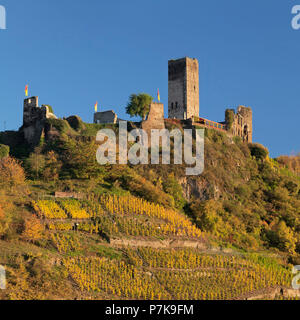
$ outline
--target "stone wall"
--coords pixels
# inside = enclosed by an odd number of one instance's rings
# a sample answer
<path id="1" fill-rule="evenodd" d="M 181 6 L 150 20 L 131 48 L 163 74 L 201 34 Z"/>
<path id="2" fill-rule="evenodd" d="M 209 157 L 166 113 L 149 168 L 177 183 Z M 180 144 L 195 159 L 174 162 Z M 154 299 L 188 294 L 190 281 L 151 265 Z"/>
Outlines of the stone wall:
<path id="1" fill-rule="evenodd" d="M 43 133 L 45 124 L 45 120 L 49 118 L 57 118 L 54 114 L 49 112 L 48 106 L 39 107 L 38 102 L 38 97 L 31 97 L 24 100 L 23 113 L 23 125 L 20 130 L 26 142 L 33 147 L 39 144 L 41 137 Z"/>
<path id="2" fill-rule="evenodd" d="M 187 115 L 187 119 L 189 119 L 195 116 L 199 116 L 199 111 L 200 113 L 199 106 L 199 64 L 197 59 L 193 59 L 187 58 L 186 63 L 186 84 L 187 82 L 186 89 L 187 93 L 186 95 Z"/>
<path id="3" fill-rule="evenodd" d="M 239 106 L 236 113 L 235 112 L 234 120 L 232 128 L 232 133 L 234 136 L 238 136 L 240 137 L 246 142 L 252 143 L 253 130 L 252 119 L 252 109 L 248 107 L 243 106 Z"/>
<path id="4" fill-rule="evenodd" d="M 199 116 L 199 64 L 197 59 L 192 59 L 187 57 L 182 59 L 174 60 L 170 60 L 168 63 L 169 82 L 168 83 L 169 87 L 168 94 L 168 116 L 171 120 L 172 118 L 179 119 L 188 119 L 194 116 Z"/>
<path id="5" fill-rule="evenodd" d="M 94 113 L 94 123 L 105 124 L 115 124 L 118 122 L 118 118 L 117 114 L 112 110 L 108 110 L 110 111 L 100 112 L 98 112 Z"/>
<path id="6" fill-rule="evenodd" d="M 151 129 L 165 129 L 164 116 L 164 105 L 160 103 L 152 103 L 150 106 L 150 110 L 146 120 L 142 122 L 141 126 L 143 130 L 145 130 L 148 134 L 149 136 L 151 133 Z"/>
<path id="7" fill-rule="evenodd" d="M 184 114 L 186 106 L 185 102 L 186 84 L 186 59 L 180 59 L 178 60 L 172 60 L 168 62 L 168 79 L 169 77 L 168 84 L 168 117 L 171 119 L 175 118 L 178 119 L 184 119 Z"/>
<path id="8" fill-rule="evenodd" d="M 23 133 L 25 141 L 30 145 L 34 146 L 38 145 L 43 132 L 44 127 L 44 123 L 46 119 L 47 110 L 45 107 L 39 108 L 38 103 L 38 97 L 32 97 L 24 100 L 23 122 L 23 126 L 21 130 Z"/>
<path id="9" fill-rule="evenodd" d="M 68 198 L 79 199 L 83 199 L 84 197 L 84 195 L 80 193 L 70 192 L 55 192 L 55 198 Z"/>

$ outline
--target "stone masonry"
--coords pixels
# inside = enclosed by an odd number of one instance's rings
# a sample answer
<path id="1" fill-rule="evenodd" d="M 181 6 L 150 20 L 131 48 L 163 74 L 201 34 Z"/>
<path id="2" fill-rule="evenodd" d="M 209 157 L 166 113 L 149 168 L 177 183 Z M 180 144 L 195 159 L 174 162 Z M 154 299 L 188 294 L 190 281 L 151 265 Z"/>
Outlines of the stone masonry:
<path id="1" fill-rule="evenodd" d="M 195 116 L 199 116 L 199 64 L 197 59 L 196 59 L 186 57 L 181 59 L 175 60 L 170 60 L 168 63 L 168 76 L 169 80 L 168 84 L 169 88 L 168 93 L 168 117 L 171 119 L 177 119 L 184 120 L 189 119 Z"/>
<path id="2" fill-rule="evenodd" d="M 45 120 L 49 118 L 56 118 L 56 116 L 50 112 L 48 106 L 44 106 L 40 107 L 38 105 L 38 97 L 31 97 L 24 100 L 23 115 L 23 125 L 20 129 L 20 132 L 22 132 L 25 140 L 29 145 L 34 146 L 38 145 L 41 137 L 43 133 L 45 124 Z"/>
<path id="3" fill-rule="evenodd" d="M 146 120 L 142 122 L 141 127 L 148 133 L 148 137 L 151 133 L 151 129 L 165 129 L 164 116 L 164 105 L 160 103 L 158 103 L 153 102 L 150 106 L 150 110 Z"/>
<path id="4" fill-rule="evenodd" d="M 94 123 L 105 124 L 116 124 L 118 121 L 118 117 L 116 113 L 112 110 L 108 110 L 110 111 L 98 112 L 94 113 Z"/>
<path id="5" fill-rule="evenodd" d="M 251 107 L 239 106 L 234 116 L 234 120 L 232 128 L 232 132 L 234 136 L 238 136 L 242 138 L 244 142 L 247 142 L 252 143 L 253 128 L 252 127 L 252 111 Z"/>

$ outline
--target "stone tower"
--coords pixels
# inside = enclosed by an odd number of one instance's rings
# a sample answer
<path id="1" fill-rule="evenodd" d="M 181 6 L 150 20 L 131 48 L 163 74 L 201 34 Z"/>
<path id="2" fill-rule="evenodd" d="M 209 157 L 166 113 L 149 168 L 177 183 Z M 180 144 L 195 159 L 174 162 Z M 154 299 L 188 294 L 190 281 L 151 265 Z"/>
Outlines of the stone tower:
<path id="1" fill-rule="evenodd" d="M 146 120 L 142 121 L 142 129 L 143 129 L 147 132 L 150 137 L 151 134 L 151 129 L 158 129 L 160 130 L 165 129 L 164 114 L 164 105 L 160 103 L 152 102 L 150 105 L 150 110 Z"/>
<path id="2" fill-rule="evenodd" d="M 196 59 L 186 57 L 181 59 L 175 60 L 170 60 L 168 63 L 168 87 L 168 117 L 171 119 L 175 118 L 178 119 L 189 119 L 195 116 L 199 116 L 199 64 L 197 59 Z"/>
<path id="3" fill-rule="evenodd" d="M 27 127 L 31 125 L 36 119 L 41 117 L 44 113 L 46 116 L 46 110 L 41 110 L 38 105 L 38 98 L 36 95 L 35 97 L 31 97 L 24 100 L 23 115 L 23 126 Z"/>
<path id="4" fill-rule="evenodd" d="M 39 144 L 42 135 L 44 130 L 45 120 L 49 118 L 53 118 L 56 119 L 56 116 L 52 113 L 49 112 L 49 107 L 45 106 L 39 107 L 38 102 L 38 97 L 36 96 L 34 97 L 27 98 L 24 100 L 23 115 L 23 126 L 19 129 L 23 134 L 25 141 L 30 145 L 34 147 Z"/>
<path id="5" fill-rule="evenodd" d="M 233 135 L 238 136 L 242 138 L 244 142 L 247 142 L 252 143 L 253 130 L 252 119 L 252 110 L 250 107 L 240 106 L 237 108 L 237 112 L 234 115 L 232 131 Z"/>

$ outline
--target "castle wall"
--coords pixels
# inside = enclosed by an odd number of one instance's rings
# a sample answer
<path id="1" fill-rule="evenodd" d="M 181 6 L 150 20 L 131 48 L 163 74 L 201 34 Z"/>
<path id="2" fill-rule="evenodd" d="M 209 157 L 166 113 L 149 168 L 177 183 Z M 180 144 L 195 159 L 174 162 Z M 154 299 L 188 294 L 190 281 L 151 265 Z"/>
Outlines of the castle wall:
<path id="1" fill-rule="evenodd" d="M 243 106 L 239 106 L 236 113 L 234 117 L 234 123 L 233 121 L 232 131 L 233 135 L 241 137 L 243 141 L 247 142 L 252 143 L 253 134 L 252 115 L 252 109 L 248 107 Z"/>
<path id="2" fill-rule="evenodd" d="M 186 69 L 187 67 L 186 81 L 187 85 L 186 90 L 187 91 L 186 95 L 187 115 L 187 119 L 191 118 L 195 116 L 199 116 L 199 64 L 197 59 L 191 59 L 187 58 L 187 64 Z"/>
<path id="3" fill-rule="evenodd" d="M 170 60 L 168 63 L 169 74 L 169 78 L 168 105 L 168 116 L 171 120 L 173 118 L 180 119 L 188 119 L 194 116 L 199 116 L 199 67 L 198 60 L 189 58 L 188 57 L 177 60 Z"/>
<path id="4" fill-rule="evenodd" d="M 38 102 L 38 97 L 31 97 L 24 100 L 23 113 L 23 125 L 20 130 L 23 134 L 25 140 L 29 145 L 34 146 L 38 145 L 44 130 L 45 120 L 49 118 L 56 118 L 56 116 L 49 112 L 49 108 L 46 106 L 39 107 Z"/>
<path id="5" fill-rule="evenodd" d="M 146 120 L 142 122 L 142 129 L 143 129 L 149 133 L 151 133 L 151 129 L 163 129 L 165 128 L 164 119 L 164 105 L 160 103 L 152 103 L 150 106 L 150 110 Z"/>
<path id="6" fill-rule="evenodd" d="M 184 114 L 186 110 L 185 96 L 186 90 L 186 63 L 185 59 L 176 60 L 176 61 L 172 60 L 168 62 L 169 81 L 168 84 L 168 118 L 184 119 Z"/>
<path id="7" fill-rule="evenodd" d="M 21 129 L 25 140 L 29 145 L 34 146 L 38 145 L 43 132 L 44 126 L 44 122 L 46 119 L 47 110 L 45 107 L 41 108 L 38 107 L 38 97 L 32 97 L 24 100 L 23 117 L 23 125 Z"/>
<path id="8" fill-rule="evenodd" d="M 116 124 L 118 120 L 117 114 L 112 110 L 108 111 L 102 112 L 98 112 L 94 113 L 94 123 L 105 124 Z"/>
<path id="9" fill-rule="evenodd" d="M 23 113 L 23 126 L 29 126 L 33 123 L 39 118 L 43 116 L 44 112 L 44 110 L 37 109 L 38 107 L 38 97 L 32 97 L 24 100 Z"/>

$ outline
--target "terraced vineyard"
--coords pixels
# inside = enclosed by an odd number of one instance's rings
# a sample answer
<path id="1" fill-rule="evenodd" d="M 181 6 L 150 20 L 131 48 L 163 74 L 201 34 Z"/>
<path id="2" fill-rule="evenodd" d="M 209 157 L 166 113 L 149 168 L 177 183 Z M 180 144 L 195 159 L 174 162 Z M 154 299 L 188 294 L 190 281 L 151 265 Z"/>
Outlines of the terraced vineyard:
<path id="1" fill-rule="evenodd" d="M 167 209 L 161 206 L 150 203 L 141 199 L 130 196 L 117 197 L 117 196 L 104 195 L 98 198 L 96 202 L 88 201 L 81 201 L 73 199 L 69 200 L 40 200 L 32 204 L 37 215 L 42 218 L 49 220 L 55 220 L 60 219 L 61 221 L 49 222 L 48 226 L 50 230 L 65 231 L 72 230 L 74 223 L 72 220 L 86 220 L 83 222 L 78 221 L 77 230 L 92 233 L 104 233 L 110 236 L 119 236 L 123 235 L 128 236 L 157 237 L 163 236 L 180 237 L 187 237 L 197 239 L 202 239 L 202 234 L 200 230 L 194 226 L 188 218 L 181 214 L 173 210 Z"/>
<path id="2" fill-rule="evenodd" d="M 265 288 L 288 287 L 291 282 L 291 275 L 290 271 L 274 262 L 262 263 L 256 258 L 239 256 L 211 255 L 205 254 L 195 249 L 164 249 L 142 248 L 135 249 L 127 248 L 120 248 L 122 254 L 120 259 L 110 259 L 106 257 L 85 257 L 80 255 L 73 257 L 68 255 L 81 247 L 73 239 L 63 236 L 53 238 L 61 252 L 66 254 L 63 263 L 70 275 L 82 290 L 94 293 L 108 294 L 114 299 L 183 299 L 190 300 L 237 299 L 245 297 Z"/>
<path id="3" fill-rule="evenodd" d="M 51 241 L 58 252 L 63 256 L 62 264 L 70 276 L 82 291 L 93 295 L 108 296 L 112 299 L 184 299 L 188 300 L 241 299 L 267 288 L 290 287 L 292 275 L 289 269 L 280 265 L 273 260 L 255 256 L 236 254 L 229 255 L 221 254 L 209 254 L 193 248 L 162 249 L 147 247 L 114 247 L 102 239 L 103 250 L 113 250 L 118 258 L 114 258 L 98 252 L 88 252 L 81 243 L 80 236 L 89 233 L 91 237 L 101 239 L 104 234 L 111 238 L 133 237 L 154 238 L 165 237 L 170 238 L 203 240 L 204 235 L 191 222 L 187 217 L 179 213 L 131 196 L 115 196 L 105 195 L 91 201 L 83 200 L 41 200 L 33 203 L 33 207 L 39 217 L 45 221 L 51 233 Z"/>

